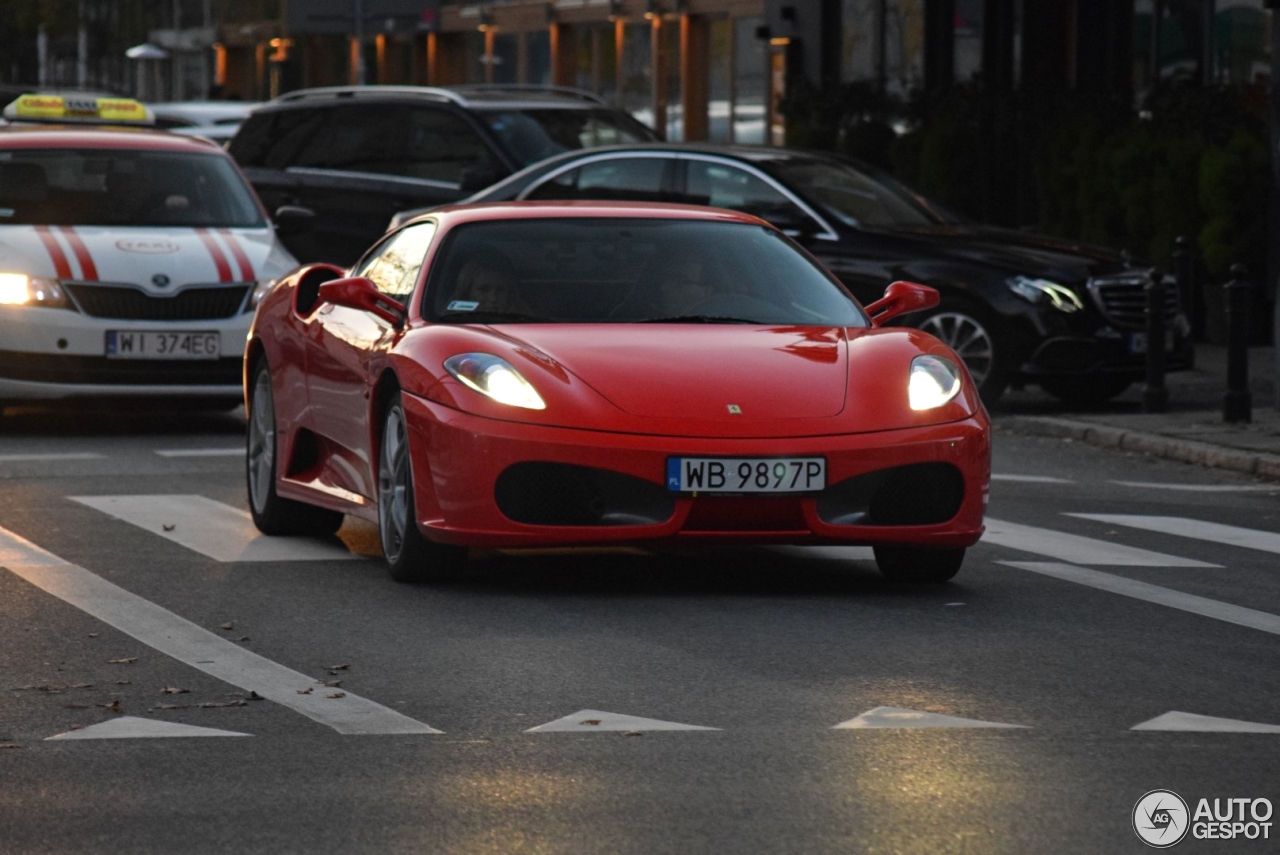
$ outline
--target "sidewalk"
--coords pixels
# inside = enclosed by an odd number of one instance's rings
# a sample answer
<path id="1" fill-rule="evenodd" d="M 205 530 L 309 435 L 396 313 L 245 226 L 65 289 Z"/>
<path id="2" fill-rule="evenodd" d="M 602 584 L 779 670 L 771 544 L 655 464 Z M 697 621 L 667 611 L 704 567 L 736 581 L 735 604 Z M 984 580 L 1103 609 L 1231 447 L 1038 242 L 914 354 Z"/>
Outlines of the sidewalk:
<path id="1" fill-rule="evenodd" d="M 1168 413 L 1144 414 L 1141 404 L 1142 383 L 1137 383 L 1108 406 L 1087 412 L 1072 412 L 1035 387 L 1009 392 L 992 411 L 994 427 L 1024 434 L 1067 437 L 1099 446 L 1139 452 L 1195 464 L 1232 470 L 1271 480 L 1280 480 L 1280 414 L 1275 405 L 1275 353 L 1272 347 L 1251 348 L 1249 356 L 1250 386 L 1253 398 L 1253 417 L 1250 423 L 1230 425 L 1222 421 L 1222 399 L 1226 389 L 1226 352 L 1224 347 L 1204 344 L 1197 346 L 1196 369 L 1166 375 L 1169 398 Z"/>

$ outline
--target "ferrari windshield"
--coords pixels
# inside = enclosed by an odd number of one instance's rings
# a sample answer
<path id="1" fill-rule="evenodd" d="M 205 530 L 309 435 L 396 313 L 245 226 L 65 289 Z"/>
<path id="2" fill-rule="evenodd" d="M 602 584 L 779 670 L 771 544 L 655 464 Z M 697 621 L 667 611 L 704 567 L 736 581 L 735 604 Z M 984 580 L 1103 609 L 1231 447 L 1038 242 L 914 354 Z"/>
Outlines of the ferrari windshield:
<path id="1" fill-rule="evenodd" d="M 250 191 L 228 157 L 213 154 L 105 148 L 101 149 L 0 149 L 0 225 L 95 225 L 114 226 L 265 227 L 265 220 Z"/>
<path id="2" fill-rule="evenodd" d="M 854 300 L 834 279 L 775 230 L 746 223 L 648 218 L 613 219 L 547 218 L 467 223 L 451 230 L 433 263 L 424 314 L 431 320 L 455 323 L 547 322 L 556 323 L 732 323 L 777 325 L 868 326 L 868 320 Z"/>

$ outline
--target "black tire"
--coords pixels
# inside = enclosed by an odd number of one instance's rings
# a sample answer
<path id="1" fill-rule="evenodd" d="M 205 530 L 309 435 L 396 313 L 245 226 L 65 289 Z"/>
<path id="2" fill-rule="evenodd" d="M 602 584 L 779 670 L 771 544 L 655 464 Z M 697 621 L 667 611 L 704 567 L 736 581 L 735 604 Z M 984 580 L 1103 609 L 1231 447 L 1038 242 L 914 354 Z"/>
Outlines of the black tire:
<path id="1" fill-rule="evenodd" d="M 1009 384 L 1010 372 L 1007 339 L 1001 323 L 994 313 L 979 304 L 964 299 L 944 297 L 938 306 L 908 320 L 909 324 L 933 335 L 951 348 L 961 357 L 978 387 L 979 393 L 985 405 L 990 407 L 1001 397 Z"/>
<path id="2" fill-rule="evenodd" d="M 341 526 L 344 517 L 342 513 L 283 498 L 277 495 L 276 427 L 272 386 L 267 361 L 263 358 L 256 363 L 251 383 L 246 434 L 246 480 L 251 516 L 256 527 L 266 535 L 291 535 L 332 536 Z"/>
<path id="3" fill-rule="evenodd" d="M 883 576 L 889 581 L 911 584 L 938 584 L 946 582 L 953 578 L 961 568 L 966 552 L 965 548 L 941 549 L 906 547 L 876 546 L 874 552 L 878 567 Z"/>
<path id="4" fill-rule="evenodd" d="M 1068 406 L 1086 408 L 1098 407 L 1110 401 L 1128 389 L 1133 383 L 1133 379 L 1122 376 L 1096 375 L 1048 376 L 1040 379 L 1039 383 L 1043 390 Z"/>
<path id="5" fill-rule="evenodd" d="M 390 574 L 397 582 L 416 583 L 443 581 L 456 576 L 466 567 L 467 549 L 436 543 L 425 538 L 417 527 L 411 458 L 404 412 L 400 396 L 397 391 L 388 404 L 383 417 L 378 459 L 378 514 L 380 539 Z"/>

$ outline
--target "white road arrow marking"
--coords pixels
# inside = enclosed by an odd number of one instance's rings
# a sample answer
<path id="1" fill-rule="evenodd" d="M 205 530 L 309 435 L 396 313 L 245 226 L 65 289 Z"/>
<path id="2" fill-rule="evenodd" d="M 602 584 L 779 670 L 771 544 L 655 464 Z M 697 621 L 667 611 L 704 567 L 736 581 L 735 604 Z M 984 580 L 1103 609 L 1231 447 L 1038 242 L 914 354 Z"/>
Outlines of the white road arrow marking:
<path id="1" fill-rule="evenodd" d="M 888 729 L 921 728 L 1022 728 L 1027 726 L 969 719 L 915 710 L 885 706 L 880 706 L 869 710 L 854 718 L 836 725 L 831 729 Z"/>
<path id="2" fill-rule="evenodd" d="M 666 721 L 595 710 L 579 710 L 581 711 L 524 731 L 529 733 L 556 732 L 645 731 L 707 731 L 720 730 L 715 728 Z"/>
<path id="3" fill-rule="evenodd" d="M 1198 732 L 1261 733 L 1273 733 L 1280 734 L 1280 725 L 1264 724 L 1176 711 L 1172 711 L 1131 727 L 1135 731 Z"/>
<path id="4" fill-rule="evenodd" d="M 124 716 L 78 730 L 70 731 L 49 737 L 45 741 L 139 738 L 219 737 L 237 737 L 252 736 L 250 734 L 128 716 Z"/>
<path id="5" fill-rule="evenodd" d="M 1070 516 L 1166 534 L 1170 534 L 1232 546 L 1272 553 L 1280 555 L 1280 534 L 1180 517 L 1132 515 L 1117 515 L 1069 513 Z"/>
<path id="6" fill-rule="evenodd" d="M 1017 524 L 986 517 L 986 530 L 981 543 L 993 544 L 1048 557 L 1073 564 L 1115 566 L 1188 567 L 1214 568 L 1220 566 L 1191 559 L 1159 553 L 1043 528 Z"/>
<path id="7" fill-rule="evenodd" d="M 311 561 L 360 559 L 341 546 L 301 537 L 269 537 L 258 532 L 247 512 L 199 495 L 119 495 L 68 497 L 73 500 L 143 529 L 220 562 Z"/>
<path id="8" fill-rule="evenodd" d="M 1023 475 L 1013 474 L 1001 474 L 993 473 L 989 479 L 993 481 L 1000 481 L 1026 483 L 1063 484 L 1071 484 L 1075 482 L 1073 480 L 1047 476 Z"/>

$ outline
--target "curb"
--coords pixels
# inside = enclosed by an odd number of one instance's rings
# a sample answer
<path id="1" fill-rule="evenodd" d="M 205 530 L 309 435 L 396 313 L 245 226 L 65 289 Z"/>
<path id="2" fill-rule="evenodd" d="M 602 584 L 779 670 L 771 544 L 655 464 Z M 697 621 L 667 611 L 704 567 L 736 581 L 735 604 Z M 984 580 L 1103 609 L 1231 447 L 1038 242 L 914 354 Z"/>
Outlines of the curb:
<path id="1" fill-rule="evenodd" d="M 1074 439 L 1094 446 L 1143 453 L 1166 459 L 1213 468 L 1225 469 L 1265 479 L 1280 481 L 1280 455 L 1230 448 L 1218 445 L 1081 421 L 1045 416 L 1014 416 L 997 422 L 1020 434 Z"/>

